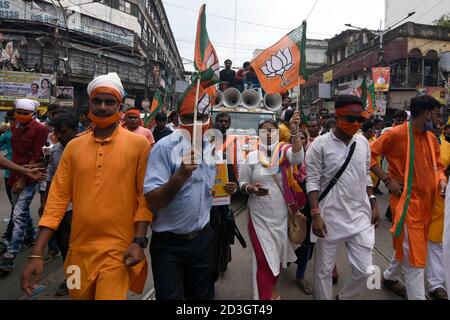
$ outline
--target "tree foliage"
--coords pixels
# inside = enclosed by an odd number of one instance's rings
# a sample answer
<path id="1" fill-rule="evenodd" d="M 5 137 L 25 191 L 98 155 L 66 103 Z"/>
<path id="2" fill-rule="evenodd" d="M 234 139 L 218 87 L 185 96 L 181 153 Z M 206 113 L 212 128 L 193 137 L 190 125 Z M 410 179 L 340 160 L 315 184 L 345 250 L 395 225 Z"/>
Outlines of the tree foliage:
<path id="1" fill-rule="evenodd" d="M 442 16 L 438 19 L 434 21 L 434 25 L 441 27 L 448 28 L 450 28 L 450 13 L 442 15 Z"/>

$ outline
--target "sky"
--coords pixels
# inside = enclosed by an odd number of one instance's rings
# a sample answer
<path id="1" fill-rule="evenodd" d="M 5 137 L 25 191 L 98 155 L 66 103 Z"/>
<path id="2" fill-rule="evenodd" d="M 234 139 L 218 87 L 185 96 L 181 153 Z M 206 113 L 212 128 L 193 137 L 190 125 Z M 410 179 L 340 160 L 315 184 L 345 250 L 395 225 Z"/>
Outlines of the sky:
<path id="1" fill-rule="evenodd" d="M 243 62 L 251 60 L 254 50 L 268 47 L 275 43 L 291 30 L 299 26 L 303 20 L 307 18 L 307 37 L 311 39 L 323 39 L 330 38 L 347 29 L 346 23 L 363 28 L 380 29 L 380 23 L 384 18 L 384 0 L 182 0 L 162 0 L 181 56 L 186 59 L 192 60 L 194 55 L 194 43 L 198 14 L 201 4 L 206 3 L 206 21 L 209 37 L 218 54 L 221 65 L 225 59 L 231 59 L 234 67 L 241 67 Z M 193 70 L 193 65 L 186 60 L 185 69 L 189 71 Z M 234 40 L 235 34 L 235 11 L 236 13 L 236 40 Z M 409 12 L 409 8 L 404 8 L 405 16 Z M 234 51 L 234 43 L 236 43 L 236 51 Z"/>

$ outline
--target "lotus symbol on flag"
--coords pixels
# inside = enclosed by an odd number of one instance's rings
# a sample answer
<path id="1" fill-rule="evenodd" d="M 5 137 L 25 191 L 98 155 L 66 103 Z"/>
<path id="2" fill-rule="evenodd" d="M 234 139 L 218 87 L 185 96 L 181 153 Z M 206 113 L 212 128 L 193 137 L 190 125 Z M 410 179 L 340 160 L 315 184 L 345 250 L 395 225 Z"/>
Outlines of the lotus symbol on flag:
<path id="1" fill-rule="evenodd" d="M 276 54 L 272 55 L 270 59 L 265 61 L 265 65 L 261 66 L 260 69 L 268 78 L 272 78 L 277 75 L 281 77 L 282 81 L 282 87 L 287 86 L 291 82 L 284 77 L 284 73 L 293 67 L 294 65 L 292 61 L 292 54 L 289 47 L 282 50 L 278 50 Z"/>
<path id="2" fill-rule="evenodd" d="M 201 114 L 207 115 L 210 113 L 211 109 L 211 102 L 209 97 L 208 94 L 204 93 L 202 97 L 199 98 L 198 107 L 198 113 Z"/>
<path id="3" fill-rule="evenodd" d="M 210 69 L 212 69 L 214 73 L 219 74 L 219 62 L 215 53 L 216 52 L 211 52 L 207 60 L 206 65 L 206 69 L 212 68 Z"/>

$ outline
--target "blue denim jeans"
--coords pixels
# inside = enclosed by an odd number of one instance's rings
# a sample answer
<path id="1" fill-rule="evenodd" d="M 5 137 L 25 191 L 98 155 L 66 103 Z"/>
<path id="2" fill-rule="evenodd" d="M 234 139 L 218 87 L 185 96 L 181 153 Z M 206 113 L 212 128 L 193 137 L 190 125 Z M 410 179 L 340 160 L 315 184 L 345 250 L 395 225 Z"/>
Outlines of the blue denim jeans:
<path id="1" fill-rule="evenodd" d="M 19 252 L 20 248 L 25 237 L 30 238 L 36 238 L 36 232 L 34 228 L 32 219 L 30 213 L 30 206 L 34 196 L 38 190 L 39 186 L 38 182 L 33 184 L 26 185 L 22 192 L 19 194 L 13 194 L 13 198 L 14 206 L 12 217 L 13 225 L 13 230 L 11 240 L 8 245 L 7 253 L 15 255 Z"/>

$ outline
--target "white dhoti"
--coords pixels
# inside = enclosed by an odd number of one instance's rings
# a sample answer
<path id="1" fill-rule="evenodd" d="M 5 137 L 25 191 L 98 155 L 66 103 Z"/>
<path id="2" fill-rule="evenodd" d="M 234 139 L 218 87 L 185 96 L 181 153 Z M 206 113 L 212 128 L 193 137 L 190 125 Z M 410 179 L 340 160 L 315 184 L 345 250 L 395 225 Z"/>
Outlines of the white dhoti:
<path id="1" fill-rule="evenodd" d="M 445 280 L 445 276 L 443 260 L 443 245 L 439 243 L 431 242 L 433 241 L 428 241 L 428 257 L 426 270 L 427 272 L 427 279 L 429 287 L 429 291 L 432 292 L 438 288 L 442 288 L 446 289 Z"/>
<path id="2" fill-rule="evenodd" d="M 313 295 L 315 300 L 332 300 L 332 271 L 335 265 L 338 253 L 339 245 L 344 242 L 346 247 L 348 258 L 352 269 L 351 276 L 346 283 L 338 296 L 340 300 L 350 300 L 359 299 L 362 291 L 366 285 L 367 279 L 371 274 L 372 270 L 372 255 L 374 232 L 373 226 L 352 237 L 341 240 L 330 240 L 319 238 L 315 246 Z"/>
<path id="3" fill-rule="evenodd" d="M 387 270 L 386 269 L 383 275 L 386 280 L 397 281 L 399 280 L 401 274 L 403 268 L 406 274 L 405 278 L 407 294 L 408 300 L 425 300 L 424 268 L 420 268 L 412 267 L 409 263 L 409 245 L 407 229 L 405 224 L 404 228 L 403 249 L 403 261 L 401 262 L 395 259 L 395 253 Z"/>

